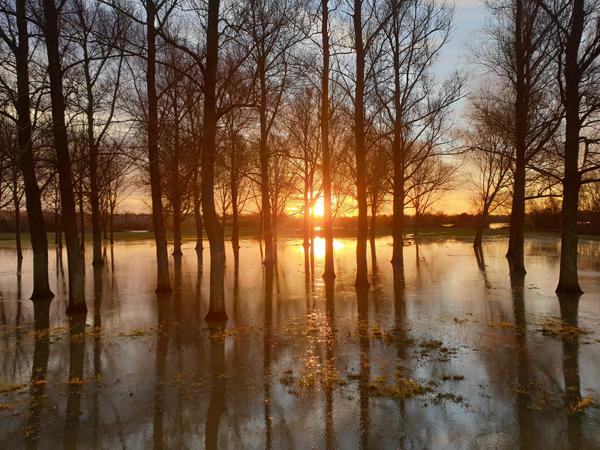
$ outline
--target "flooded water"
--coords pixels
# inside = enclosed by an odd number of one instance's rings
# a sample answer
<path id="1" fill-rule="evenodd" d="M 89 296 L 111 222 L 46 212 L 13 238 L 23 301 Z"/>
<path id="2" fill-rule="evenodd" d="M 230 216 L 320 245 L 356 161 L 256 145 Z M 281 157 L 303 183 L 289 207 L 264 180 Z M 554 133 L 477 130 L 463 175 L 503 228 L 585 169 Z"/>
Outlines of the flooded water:
<path id="1" fill-rule="evenodd" d="M 264 274 L 256 241 L 243 241 L 237 276 L 228 259 L 226 282 L 227 326 L 209 328 L 205 321 L 209 290 L 209 263 L 200 268 L 191 243 L 185 246 L 182 261 L 172 263 L 174 294 L 158 297 L 154 293 L 154 247 L 148 242 L 115 244 L 102 271 L 86 266 L 88 312 L 85 322 L 66 319 L 65 276 L 52 266 L 53 289 L 57 296 L 50 304 L 27 301 L 31 288 L 31 253 L 26 253 L 22 276 L 17 280 L 14 250 L 0 250 L 0 449 L 34 448 L 131 449 L 154 448 L 341 448 L 446 448 L 600 448 L 600 242 L 583 241 L 581 245 L 581 285 L 586 293 L 579 298 L 559 298 L 553 293 L 558 277 L 558 241 L 553 238 L 527 240 L 526 278 L 510 278 L 505 257 L 506 240 L 492 240 L 484 245 L 484 260 L 475 258 L 469 242 L 437 241 L 406 246 L 404 269 L 392 270 L 390 239 L 377 240 L 377 261 L 370 269 L 371 289 L 367 292 L 354 290 L 354 242 L 345 240 L 335 241 L 337 278 L 333 287 L 322 281 L 323 241 L 315 241 L 314 274 L 306 273 L 302 244 L 294 239 L 280 243 L 277 269 L 271 277 Z"/>

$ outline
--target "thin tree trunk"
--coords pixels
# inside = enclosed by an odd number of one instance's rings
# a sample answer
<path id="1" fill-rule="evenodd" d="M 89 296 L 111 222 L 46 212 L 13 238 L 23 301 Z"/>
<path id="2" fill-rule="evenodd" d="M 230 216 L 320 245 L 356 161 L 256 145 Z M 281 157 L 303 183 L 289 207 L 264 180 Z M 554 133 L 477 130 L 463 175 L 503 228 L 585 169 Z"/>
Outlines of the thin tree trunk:
<path id="1" fill-rule="evenodd" d="M 41 194 L 37 181 L 32 144 L 32 128 L 30 112 L 29 71 L 28 65 L 29 57 L 29 37 L 26 13 L 26 0 L 16 0 L 16 18 L 19 41 L 15 51 L 17 84 L 17 99 L 16 103 L 17 117 L 17 132 L 19 152 L 18 159 L 20 169 L 23 175 L 29 228 L 33 254 L 33 290 L 31 300 L 54 298 L 49 286 L 48 269 L 48 243 L 41 202 Z"/>
<path id="2" fill-rule="evenodd" d="M 84 72 L 86 84 L 87 104 L 86 110 L 87 122 L 87 136 L 89 156 L 91 220 L 92 224 L 93 255 L 92 262 L 93 265 L 103 265 L 102 252 L 102 244 L 100 210 L 100 204 L 98 180 L 98 148 L 94 134 L 94 98 L 89 64 L 90 60 L 87 54 L 87 44 L 84 48 Z"/>
<path id="3" fill-rule="evenodd" d="M 193 191 L 194 213 L 194 217 L 196 233 L 196 243 L 195 248 L 197 252 L 201 254 L 203 249 L 203 228 L 201 210 L 201 197 L 200 193 L 201 185 L 200 187 L 199 172 L 201 168 L 197 167 L 194 172 L 194 187 Z"/>
<path id="4" fill-rule="evenodd" d="M 218 42 L 219 0 L 208 0 L 208 18 L 206 34 L 206 66 L 204 82 L 204 140 L 202 172 L 202 209 L 209 241 L 211 261 L 209 309 L 206 317 L 206 321 L 227 321 L 227 316 L 225 308 L 224 289 L 224 267 L 225 261 L 224 232 L 215 209 L 214 194 L 214 169 L 216 154 L 217 113 L 216 108 L 216 76 L 218 60 Z"/>
<path id="5" fill-rule="evenodd" d="M 375 243 L 376 235 L 376 209 L 374 206 L 375 200 L 373 199 L 371 207 L 371 211 L 370 224 L 369 228 L 370 234 L 369 238 L 370 244 L 371 256 L 372 262 L 372 266 L 375 267 L 376 259 L 376 247 Z"/>
<path id="6" fill-rule="evenodd" d="M 153 226 L 156 246 L 157 268 L 157 293 L 166 293 L 171 292 L 168 261 L 166 233 L 163 218 L 160 165 L 158 147 L 158 103 L 156 89 L 156 31 L 155 27 L 156 13 L 156 6 L 153 0 L 147 0 L 146 5 L 147 16 L 146 20 L 147 36 L 147 71 L 146 76 L 148 103 L 148 151 L 151 189 Z"/>
<path id="7" fill-rule="evenodd" d="M 81 185 L 82 183 L 80 182 L 80 191 L 78 197 L 79 207 L 80 229 L 80 249 L 83 254 L 85 251 L 85 218 L 84 211 L 83 192 L 83 188 Z"/>
<path id="8" fill-rule="evenodd" d="M 305 267 L 309 267 L 310 237 L 309 233 L 310 227 L 310 192 L 308 176 L 308 162 L 305 156 L 304 163 L 304 189 L 303 195 L 304 199 L 303 216 L 303 243 L 304 255 Z"/>
<path id="9" fill-rule="evenodd" d="M 181 225 L 182 221 L 181 200 L 182 196 L 179 175 L 180 170 L 179 147 L 179 126 L 179 112 L 176 99 L 174 102 L 174 116 L 176 121 L 174 129 L 174 148 L 175 152 L 174 161 L 175 174 L 173 182 L 174 184 L 173 220 L 174 246 L 172 254 L 174 256 L 180 256 L 183 254 L 181 249 L 182 243 L 182 236 Z"/>
<path id="10" fill-rule="evenodd" d="M 13 202 L 15 210 L 15 239 L 16 245 L 17 259 L 19 262 L 23 260 L 22 246 L 21 237 L 20 204 L 20 200 L 18 195 L 16 183 L 14 185 L 13 198 Z"/>
<path id="11" fill-rule="evenodd" d="M 232 140 L 231 167 L 231 195 L 232 217 L 232 229 L 231 240 L 234 257 L 234 267 L 239 267 L 239 223 L 238 188 L 239 178 L 236 149 L 234 142 Z"/>
<path id="12" fill-rule="evenodd" d="M 365 69 L 365 53 L 363 41 L 362 10 L 362 0 L 354 0 L 354 36 L 356 60 L 356 71 L 354 126 L 356 164 L 357 198 L 358 214 L 356 251 L 357 267 L 355 284 L 357 287 L 369 285 L 367 269 L 367 259 L 368 215 L 366 180 L 366 160 L 364 111 Z"/>
<path id="13" fill-rule="evenodd" d="M 110 244 L 113 245 L 114 243 L 114 210 L 115 210 L 114 206 L 111 206 L 110 211 L 109 223 L 110 231 Z"/>
<path id="14" fill-rule="evenodd" d="M 321 136 L 322 158 L 323 189 L 324 205 L 323 226 L 325 241 L 325 262 L 323 278 L 328 279 L 335 279 L 333 236 L 332 209 L 331 156 L 329 142 L 329 80 L 330 64 L 329 19 L 328 0 L 321 0 L 322 16 L 322 40 L 323 62 L 321 85 Z"/>
<path id="15" fill-rule="evenodd" d="M 63 224 L 67 249 L 69 281 L 69 305 L 66 311 L 70 314 L 86 311 L 84 288 L 84 277 L 82 255 L 79 247 L 70 157 L 65 120 L 65 105 L 63 91 L 63 73 L 59 49 L 59 32 L 58 27 L 59 13 L 53 0 L 43 0 L 44 16 L 44 32 L 46 43 L 50 89 L 54 143 L 56 154 L 56 165 L 59 176 Z"/>

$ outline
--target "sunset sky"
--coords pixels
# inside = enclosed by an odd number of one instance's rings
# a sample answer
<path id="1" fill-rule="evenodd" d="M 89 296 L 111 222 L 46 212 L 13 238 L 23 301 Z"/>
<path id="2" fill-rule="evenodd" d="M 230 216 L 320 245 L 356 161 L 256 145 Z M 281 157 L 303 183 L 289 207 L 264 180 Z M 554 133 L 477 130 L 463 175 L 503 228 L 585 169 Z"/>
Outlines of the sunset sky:
<path id="1" fill-rule="evenodd" d="M 469 82 L 466 93 L 475 86 L 477 82 L 478 69 L 471 61 L 470 54 L 476 45 L 481 42 L 484 37 L 482 30 L 485 23 L 486 12 L 483 0 L 459 0 L 455 2 L 454 27 L 452 39 L 446 46 L 436 67 L 436 72 L 441 76 L 456 71 L 467 75 Z M 464 212 L 471 212 L 472 208 L 470 192 L 463 174 L 458 172 L 455 182 L 455 188 L 450 192 L 446 193 L 440 201 L 432 208 L 432 212 L 441 211 L 451 214 L 456 214 Z M 119 213 L 150 213 L 149 203 L 143 200 L 149 195 L 141 190 L 133 190 L 129 196 L 119 205 Z M 458 126 L 462 124 L 465 113 L 466 101 L 462 100 L 454 109 L 455 121 Z M 410 208 L 407 213 L 411 213 Z"/>

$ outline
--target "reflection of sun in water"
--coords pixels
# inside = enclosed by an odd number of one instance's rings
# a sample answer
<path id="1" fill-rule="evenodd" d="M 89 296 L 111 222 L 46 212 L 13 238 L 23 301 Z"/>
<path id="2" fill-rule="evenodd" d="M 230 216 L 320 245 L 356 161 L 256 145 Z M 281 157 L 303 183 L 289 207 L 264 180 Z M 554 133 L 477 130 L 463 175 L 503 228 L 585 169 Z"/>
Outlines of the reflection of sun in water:
<path id="1" fill-rule="evenodd" d="M 325 239 L 321 237 L 316 237 L 313 239 L 314 253 L 315 258 L 321 259 L 325 257 L 325 250 L 326 246 L 325 243 Z M 345 246 L 341 241 L 334 239 L 333 244 L 334 252 L 341 249 Z M 301 253 L 304 253 L 304 247 L 300 246 Z"/>

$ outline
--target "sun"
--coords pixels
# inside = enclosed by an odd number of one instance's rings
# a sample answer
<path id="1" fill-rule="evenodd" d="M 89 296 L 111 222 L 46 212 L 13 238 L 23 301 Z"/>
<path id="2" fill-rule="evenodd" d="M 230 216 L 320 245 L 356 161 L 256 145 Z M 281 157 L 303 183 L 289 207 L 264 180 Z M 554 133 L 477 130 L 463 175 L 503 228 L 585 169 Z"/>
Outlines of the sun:
<path id="1" fill-rule="evenodd" d="M 317 199 L 313 208 L 311 208 L 311 212 L 312 216 L 321 217 L 325 216 L 324 215 L 324 198 L 320 195 Z"/>

